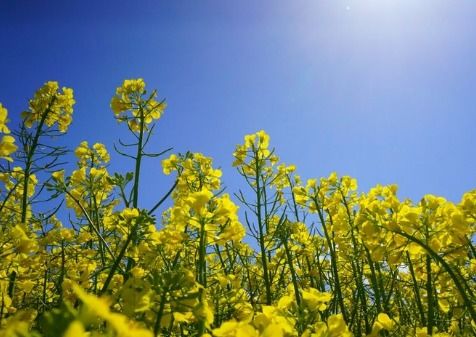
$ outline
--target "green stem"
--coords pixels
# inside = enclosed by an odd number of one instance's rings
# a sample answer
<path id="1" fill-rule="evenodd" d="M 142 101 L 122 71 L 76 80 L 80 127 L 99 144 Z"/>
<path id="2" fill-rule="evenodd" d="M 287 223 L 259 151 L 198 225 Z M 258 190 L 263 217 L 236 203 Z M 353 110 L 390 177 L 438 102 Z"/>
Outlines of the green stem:
<path id="1" fill-rule="evenodd" d="M 266 297 L 266 304 L 271 306 L 272 298 L 271 291 L 271 287 L 269 279 L 268 265 L 267 258 L 267 253 L 264 240 L 264 225 L 262 220 L 261 207 L 262 209 L 261 190 L 260 182 L 261 178 L 260 172 L 261 170 L 258 155 L 258 151 L 254 149 L 255 161 L 255 168 L 256 190 L 257 203 L 256 206 L 257 216 L 259 235 L 259 241 L 263 271 L 265 285 Z"/>
<path id="2" fill-rule="evenodd" d="M 205 288 L 207 287 L 206 272 L 206 237 L 205 222 L 201 220 L 201 226 L 199 236 L 200 236 L 199 247 L 199 269 L 198 280 L 201 285 Z"/>
<path id="3" fill-rule="evenodd" d="M 100 227 L 99 210 L 97 201 L 96 197 L 94 193 L 92 193 L 93 209 L 93 216 L 94 216 L 96 223 L 96 227 L 99 234 L 101 229 Z M 99 240 L 98 245 L 102 266 L 104 267 L 106 263 L 105 262 L 105 257 L 103 244 L 102 240 Z"/>
<path id="4" fill-rule="evenodd" d="M 137 150 L 135 168 L 134 178 L 133 193 L 133 208 L 137 208 L 138 204 L 139 182 L 141 163 L 142 155 L 143 151 L 143 147 L 144 121 L 144 112 L 142 107 L 139 108 L 140 118 L 140 122 L 139 137 L 137 145 Z"/>
<path id="5" fill-rule="evenodd" d="M 389 309 L 387 308 L 385 302 L 386 304 L 385 297 L 386 299 L 385 288 L 383 282 L 383 276 L 378 262 L 379 261 L 375 262 L 375 270 L 377 271 L 378 277 L 378 285 L 381 299 L 382 303 L 382 308 L 383 312 L 389 312 Z"/>
<path id="6" fill-rule="evenodd" d="M 352 263 L 352 267 L 354 270 L 355 279 L 358 292 L 358 297 L 361 303 L 363 312 L 362 315 L 365 321 L 365 326 L 366 334 L 370 334 L 371 328 L 368 315 L 366 294 L 364 284 L 363 267 L 359 263 L 359 259 L 355 259 L 355 263 Z M 353 222 L 349 206 L 346 198 L 342 190 L 343 189 L 339 189 L 346 210 L 348 221 L 349 227 L 351 230 L 351 238 L 355 256 L 361 256 L 361 248 L 359 251 L 358 246 L 354 231 L 354 222 Z M 360 331 L 360 319 L 358 321 L 359 323 L 358 328 Z"/>
<path id="7" fill-rule="evenodd" d="M 5 304 L 4 299 L 4 293 L 1 293 L 2 299 L 1 298 L 0 313 L 0 327 L 2 322 L 3 317 L 3 313 Z"/>
<path id="8" fill-rule="evenodd" d="M 139 181 L 141 164 L 143 149 L 143 142 L 144 126 L 145 120 L 143 108 L 141 105 L 139 108 L 140 120 L 140 124 L 138 141 L 137 146 L 137 153 L 135 159 L 135 171 L 134 175 L 133 196 L 133 208 L 138 208 Z M 133 244 L 137 244 L 136 230 L 134 228 L 138 227 L 134 227 L 130 234 L 130 241 L 128 237 L 127 245 L 128 245 L 132 240 Z M 126 278 L 128 273 L 132 268 L 135 262 L 132 258 L 128 258 L 126 269 Z"/>
<path id="9" fill-rule="evenodd" d="M 342 314 L 345 322 L 348 323 L 348 319 L 343 299 L 340 282 L 338 271 L 337 262 L 337 255 L 334 249 L 334 246 L 326 225 L 323 213 L 316 196 L 313 200 L 315 204 L 322 226 L 327 243 L 329 248 L 329 252 L 331 256 L 331 265 L 335 283 L 335 288 L 337 300 Z M 331 223 L 332 223 L 332 218 L 330 218 Z M 330 217 L 330 213 L 328 213 L 329 217 Z"/>
<path id="10" fill-rule="evenodd" d="M 43 311 L 45 311 L 47 310 L 46 305 L 47 287 L 48 273 L 48 265 L 45 264 L 44 278 L 43 283 L 43 290 L 42 297 Z"/>
<path id="11" fill-rule="evenodd" d="M 378 312 L 382 312 L 381 299 L 381 297 L 377 280 L 374 263 L 371 257 L 369 249 L 364 245 L 364 249 L 365 249 L 369 267 L 370 267 L 371 275 L 371 279 L 372 287 L 374 291 L 375 300 L 377 311 Z"/>
<path id="12" fill-rule="evenodd" d="M 75 197 L 67 190 L 65 190 L 65 192 L 78 206 L 81 210 L 87 221 L 90 226 L 96 234 L 101 242 L 102 242 L 104 246 L 113 260 L 115 260 L 114 254 L 113 253 L 104 238 L 99 231 L 99 227 L 97 229 L 94 223 L 90 217 L 87 211 L 83 206 L 79 200 Z"/>
<path id="13" fill-rule="evenodd" d="M 427 331 L 428 335 L 432 335 L 433 328 L 434 324 L 434 303 L 433 299 L 432 280 L 431 263 L 431 259 L 429 255 L 427 253 L 426 258 L 426 269 L 427 275 L 426 288 L 427 294 L 428 310 Z"/>
<path id="14" fill-rule="evenodd" d="M 115 259 L 107 278 L 99 294 L 103 294 L 108 288 L 109 285 L 116 271 L 119 267 L 121 261 L 125 254 L 127 248 L 132 239 L 132 232 L 135 231 L 137 225 L 131 229 L 131 230 L 126 239 L 126 241 L 123 246 L 119 254 L 116 259 Z"/>
<path id="15" fill-rule="evenodd" d="M 293 264 L 292 260 L 292 256 L 287 242 L 287 238 L 283 239 L 283 243 L 285 250 L 286 257 L 290 271 L 293 285 L 296 299 L 296 303 L 299 309 L 301 306 L 301 302 L 299 289 L 295 270 Z"/>
<path id="16" fill-rule="evenodd" d="M 199 283 L 204 287 L 199 289 L 199 297 L 200 305 L 204 305 L 205 298 L 204 300 L 205 295 L 204 290 L 207 286 L 206 267 L 206 237 L 205 222 L 203 219 L 200 223 L 199 244 L 199 257 L 198 266 L 199 268 L 197 277 Z M 204 319 L 200 316 L 199 325 L 199 336 L 203 335 L 205 331 L 205 323 Z"/>
<path id="17" fill-rule="evenodd" d="M 158 336 L 159 330 L 160 330 L 161 320 L 163 315 L 164 307 L 165 309 L 166 294 L 166 290 L 164 289 L 161 296 L 160 301 L 159 311 L 158 311 L 154 327 L 154 336 Z"/>
<path id="18" fill-rule="evenodd" d="M 66 257 L 65 254 L 65 242 L 63 239 L 61 242 L 61 269 L 58 281 L 59 291 L 59 303 L 62 303 L 63 297 L 63 284 L 65 272 Z"/>
<path id="19" fill-rule="evenodd" d="M 42 115 L 34 136 L 31 146 L 26 150 L 26 158 L 24 174 L 24 182 L 22 200 L 22 204 L 21 223 L 25 223 L 26 221 L 28 197 L 29 181 L 31 166 L 33 163 L 33 157 L 37 148 L 39 139 L 41 135 L 43 126 L 45 122 L 47 116 L 50 111 L 53 104 L 56 99 L 56 96 L 53 96 L 48 106 Z"/>
<path id="20" fill-rule="evenodd" d="M 421 297 L 418 284 L 416 278 L 413 266 L 413 264 L 410 258 L 410 253 L 406 252 L 410 274 L 412 278 L 413 286 L 415 294 L 415 297 L 417 305 L 420 315 L 421 323 L 426 326 L 426 321 L 423 306 L 421 301 Z"/>

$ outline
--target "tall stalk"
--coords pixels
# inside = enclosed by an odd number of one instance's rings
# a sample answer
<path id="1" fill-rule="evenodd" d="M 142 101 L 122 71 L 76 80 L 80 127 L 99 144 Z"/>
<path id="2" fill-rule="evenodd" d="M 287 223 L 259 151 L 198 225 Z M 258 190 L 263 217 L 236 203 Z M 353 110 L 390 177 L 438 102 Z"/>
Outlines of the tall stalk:
<path id="1" fill-rule="evenodd" d="M 261 259 L 263 270 L 264 281 L 265 285 L 266 299 L 266 304 L 270 305 L 272 301 L 271 288 L 269 277 L 267 255 L 267 251 L 265 246 L 264 237 L 264 226 L 262 216 L 262 199 L 261 201 L 262 194 L 260 182 L 261 180 L 261 166 L 258 159 L 258 152 L 259 151 L 255 150 L 255 168 L 256 190 L 256 212 L 258 224 L 259 236 L 259 243 L 261 255 Z"/>
<path id="2" fill-rule="evenodd" d="M 48 106 L 42 115 L 39 123 L 36 129 L 31 145 L 29 143 L 26 149 L 26 157 L 24 173 L 23 180 L 23 189 L 21 209 L 21 223 L 25 223 L 26 219 L 28 204 L 28 199 L 29 181 L 35 152 L 37 148 L 38 144 L 47 115 L 51 111 L 51 107 L 56 99 L 56 96 L 53 96 Z"/>
<path id="3" fill-rule="evenodd" d="M 335 289 L 337 301 L 344 319 L 347 324 L 348 319 L 346 311 L 343 298 L 338 271 L 337 262 L 337 254 L 331 237 L 327 227 L 325 221 L 324 215 L 316 196 L 315 198 L 314 196 L 313 201 L 318 212 L 318 215 L 321 222 L 324 233 L 328 246 L 331 259 L 331 266 L 335 284 Z"/>

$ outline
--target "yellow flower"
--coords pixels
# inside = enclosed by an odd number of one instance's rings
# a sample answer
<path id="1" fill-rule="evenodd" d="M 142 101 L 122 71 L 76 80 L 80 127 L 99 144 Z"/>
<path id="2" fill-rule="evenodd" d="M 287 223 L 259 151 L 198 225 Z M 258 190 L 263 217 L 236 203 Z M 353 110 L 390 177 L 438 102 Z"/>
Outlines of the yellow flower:
<path id="1" fill-rule="evenodd" d="M 322 311 L 326 309 L 328 303 L 331 299 L 332 298 L 331 294 L 319 292 L 318 290 L 310 287 L 308 291 L 304 290 L 302 292 L 302 296 L 304 304 L 311 310 L 313 311 L 317 310 Z"/>
<path id="2" fill-rule="evenodd" d="M 7 160 L 11 162 L 13 161 L 10 156 L 13 153 L 17 150 L 17 146 L 14 144 L 15 140 L 12 136 L 6 135 L 7 136 L 3 136 L 1 141 L 0 142 L 0 158 L 6 159 Z"/>
<path id="3" fill-rule="evenodd" d="M 118 337 L 152 337 L 153 333 L 150 331 L 136 326 L 133 322 L 128 320 L 126 316 L 116 313 L 110 311 L 108 302 L 93 295 L 87 293 L 80 287 L 74 284 L 73 285 L 73 289 L 76 294 L 83 303 L 89 313 L 106 321 L 109 323 L 116 333 Z"/>
<path id="4" fill-rule="evenodd" d="M 415 333 L 415 337 L 426 337 L 428 336 L 427 329 L 426 327 L 417 327 Z"/>
<path id="5" fill-rule="evenodd" d="M 85 337 L 89 335 L 89 333 L 86 333 L 84 327 L 80 321 L 74 320 L 76 321 L 71 322 L 66 331 L 64 332 L 63 337 Z"/>
<path id="6" fill-rule="evenodd" d="M 111 108 L 116 116 L 117 116 L 122 112 L 127 110 L 128 109 L 128 105 L 124 102 L 119 97 L 115 96 L 111 99 Z"/>
<path id="7" fill-rule="evenodd" d="M 206 189 L 202 190 L 197 192 L 192 193 L 189 198 L 188 202 L 191 208 L 195 210 L 199 214 L 213 196 L 212 192 Z"/>
<path id="8" fill-rule="evenodd" d="M 84 157 L 89 156 L 90 152 L 90 150 L 88 146 L 88 142 L 86 141 L 82 141 L 79 146 L 75 149 L 75 154 L 79 161 L 83 160 Z"/>
<path id="9" fill-rule="evenodd" d="M 222 323 L 219 328 L 213 329 L 213 335 L 216 337 L 258 337 L 259 333 L 254 327 L 246 322 L 239 322 L 233 320 Z"/>
<path id="10" fill-rule="evenodd" d="M 346 325 L 344 320 L 342 314 L 334 314 L 336 315 L 331 315 L 328 320 L 328 324 L 329 336 L 331 337 L 346 336 L 352 336 L 352 335 L 349 331 L 347 325 Z"/>
<path id="11" fill-rule="evenodd" d="M 209 329 L 214 320 L 214 313 L 212 308 L 206 300 L 201 300 L 195 308 L 193 313 L 196 318 L 200 321 L 204 322 L 205 326 Z"/>
<path id="12" fill-rule="evenodd" d="M 285 332 L 282 326 L 278 324 L 274 323 L 272 323 L 268 325 L 261 334 L 260 336 L 263 337 L 283 337 L 285 336 Z"/>
<path id="13" fill-rule="evenodd" d="M 287 295 L 285 295 L 280 298 L 277 304 L 277 306 L 278 308 L 283 310 L 289 308 L 295 301 L 294 297 Z"/>
<path id="14" fill-rule="evenodd" d="M 390 318 L 387 314 L 383 313 L 379 313 L 377 318 L 377 322 L 378 322 L 382 325 L 383 329 L 387 330 L 391 330 L 392 329 L 394 325 L 394 321 L 390 319 Z"/>
<path id="15" fill-rule="evenodd" d="M 20 284 L 20 286 L 23 292 L 28 293 L 30 293 L 35 285 L 35 284 L 36 283 L 31 280 L 28 279 L 23 281 Z"/>
<path id="16" fill-rule="evenodd" d="M 93 146 L 93 148 L 96 152 L 102 162 L 107 163 L 110 161 L 110 156 L 104 144 L 100 143 L 95 143 Z"/>
<path id="17" fill-rule="evenodd" d="M 136 208 L 125 208 L 121 213 L 122 217 L 127 221 L 136 219 L 139 215 L 139 210 Z"/>
<path id="18" fill-rule="evenodd" d="M 168 175 L 177 168 L 176 167 L 176 166 L 178 162 L 178 157 L 174 154 L 172 154 L 168 159 L 164 159 L 162 162 L 163 173 L 167 175 Z"/>
<path id="19" fill-rule="evenodd" d="M 60 171 L 56 171 L 52 173 L 52 175 L 53 179 L 57 182 L 64 182 L 64 170 L 58 170 Z"/>
<path id="20" fill-rule="evenodd" d="M 15 246 L 18 253 L 26 253 L 35 252 L 38 248 L 38 244 L 36 240 L 28 237 L 21 225 L 17 225 L 12 228 L 10 233 L 15 242 Z"/>
<path id="21" fill-rule="evenodd" d="M 0 103 L 0 133 L 9 134 L 10 132 L 10 131 L 6 124 L 9 121 L 7 117 L 8 117 L 8 112 L 6 108 Z"/>
<path id="22" fill-rule="evenodd" d="M 450 304 L 448 300 L 444 298 L 438 298 L 438 305 L 441 310 L 445 313 L 448 313 L 450 309 Z"/>

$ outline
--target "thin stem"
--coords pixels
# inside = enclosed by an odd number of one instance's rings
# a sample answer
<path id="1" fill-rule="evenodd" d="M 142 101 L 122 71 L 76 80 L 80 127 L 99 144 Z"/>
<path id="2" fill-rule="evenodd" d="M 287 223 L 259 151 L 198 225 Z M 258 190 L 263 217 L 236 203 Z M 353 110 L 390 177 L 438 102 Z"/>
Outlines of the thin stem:
<path id="1" fill-rule="evenodd" d="M 427 275 L 426 288 L 427 294 L 428 310 L 427 331 L 428 335 L 432 335 L 433 328 L 434 324 L 434 303 L 433 298 L 432 281 L 431 262 L 431 258 L 427 253 L 426 258 L 426 269 Z"/>
<path id="2" fill-rule="evenodd" d="M 56 96 L 53 96 L 49 104 L 44 113 L 43 113 L 37 128 L 36 127 L 36 132 L 31 145 L 29 149 L 25 149 L 26 151 L 26 159 L 24 173 L 24 182 L 22 200 L 22 205 L 21 222 L 25 223 L 26 219 L 28 198 L 29 179 L 30 175 L 31 166 L 33 162 L 33 157 L 37 148 L 39 139 L 41 135 L 43 126 L 45 122 L 47 116 L 50 111 L 53 104 L 56 99 Z"/>
<path id="3" fill-rule="evenodd" d="M 265 246 L 264 237 L 263 223 L 261 211 L 262 205 L 261 197 L 260 174 L 261 169 L 259 164 L 258 151 L 254 151 L 255 159 L 255 168 L 256 190 L 256 196 L 257 200 L 256 207 L 258 226 L 259 234 L 259 242 L 261 254 L 261 259 L 263 270 L 264 279 L 266 292 L 266 304 L 270 305 L 272 301 L 271 292 L 271 287 L 269 279 L 266 248 Z"/>

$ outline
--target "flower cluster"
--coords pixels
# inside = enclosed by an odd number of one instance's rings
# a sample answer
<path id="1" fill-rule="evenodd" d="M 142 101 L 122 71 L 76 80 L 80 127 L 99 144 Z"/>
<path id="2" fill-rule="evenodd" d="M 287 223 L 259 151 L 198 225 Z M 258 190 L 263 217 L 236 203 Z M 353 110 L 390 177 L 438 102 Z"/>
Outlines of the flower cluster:
<path id="1" fill-rule="evenodd" d="M 74 107 L 75 102 L 72 89 L 64 87 L 60 92 L 58 82 L 54 81 L 49 81 L 44 84 L 35 94 L 33 98 L 29 102 L 29 109 L 22 114 L 26 126 L 31 128 L 35 122 L 38 123 L 43 123 L 50 127 L 52 127 L 56 123 L 60 132 L 66 132 L 72 121 L 73 105 Z"/>
<path id="2" fill-rule="evenodd" d="M 5 159 L 9 161 L 13 161 L 10 155 L 16 151 L 17 147 L 14 143 L 15 143 L 15 139 L 9 135 L 10 131 L 7 125 L 8 119 L 8 112 L 6 108 L 0 103 L 0 134 L 4 134 L 0 141 L 0 158 Z"/>
<path id="3" fill-rule="evenodd" d="M 137 79 L 128 79 L 123 82 L 122 86 L 116 89 L 116 94 L 111 100 L 111 107 L 117 120 L 121 122 L 126 121 L 131 130 L 138 132 L 142 129 L 146 129 L 148 125 L 157 120 L 161 117 L 166 107 L 166 103 L 163 101 L 157 101 L 157 91 L 154 90 L 151 94 L 147 96 L 146 85 L 142 78 Z"/>

